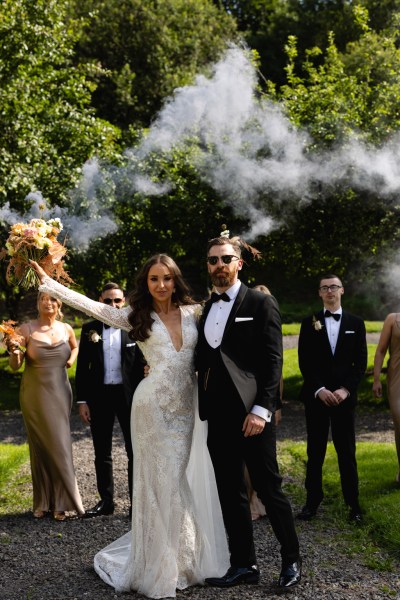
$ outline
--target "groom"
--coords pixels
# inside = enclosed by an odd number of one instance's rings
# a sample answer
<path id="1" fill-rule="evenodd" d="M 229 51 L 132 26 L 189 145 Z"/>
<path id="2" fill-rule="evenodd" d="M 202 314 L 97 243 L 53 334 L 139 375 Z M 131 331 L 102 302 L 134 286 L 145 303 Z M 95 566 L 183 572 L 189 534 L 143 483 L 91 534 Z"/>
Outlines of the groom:
<path id="1" fill-rule="evenodd" d="M 280 314 L 274 298 L 246 287 L 237 278 L 242 265 L 240 242 L 219 236 L 208 243 L 208 271 L 216 291 L 206 304 L 200 324 L 196 356 L 198 372 L 200 418 L 208 421 L 208 447 L 214 468 L 225 526 L 228 534 L 231 566 L 223 577 L 205 579 L 210 586 L 229 587 L 243 583 L 259 583 L 259 573 L 256 563 L 251 516 L 244 477 L 244 465 L 246 464 L 255 490 L 267 509 L 267 513 L 276 537 L 281 545 L 282 567 L 279 579 L 279 587 L 288 588 L 298 584 L 301 578 L 301 562 L 291 506 L 282 491 L 276 456 L 276 442 L 274 414 L 279 393 L 282 364 L 282 340 Z"/>

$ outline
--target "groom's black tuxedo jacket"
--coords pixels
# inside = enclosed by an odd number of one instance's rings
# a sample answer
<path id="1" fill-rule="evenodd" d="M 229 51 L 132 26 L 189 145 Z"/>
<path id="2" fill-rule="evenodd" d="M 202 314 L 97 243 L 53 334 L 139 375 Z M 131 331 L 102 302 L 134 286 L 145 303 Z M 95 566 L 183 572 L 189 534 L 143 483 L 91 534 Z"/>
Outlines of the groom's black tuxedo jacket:
<path id="1" fill-rule="evenodd" d="M 282 367 L 282 338 L 280 313 L 275 299 L 242 284 L 231 310 L 224 332 L 220 348 L 221 357 L 229 375 L 248 412 L 256 404 L 275 412 L 279 389 Z M 198 371 L 199 397 L 199 410 L 201 419 L 207 419 L 212 407 L 207 404 L 207 374 L 209 367 L 209 347 L 204 334 L 204 325 L 212 303 L 207 301 L 199 325 L 199 336 L 196 352 L 196 367 Z M 225 391 L 221 388 L 221 395 Z"/>
<path id="2" fill-rule="evenodd" d="M 78 401 L 90 403 L 95 401 L 98 394 L 104 382 L 104 363 L 103 343 L 102 339 L 97 342 L 92 341 L 89 332 L 96 331 L 101 337 L 103 332 L 103 323 L 97 320 L 95 320 L 83 325 L 81 335 L 78 355 L 75 381 L 77 397 Z M 126 331 L 121 330 L 121 362 L 123 383 L 126 399 L 130 406 L 134 391 L 143 377 L 143 369 L 144 363 L 142 354 L 134 341 L 130 339 Z"/>
<path id="3" fill-rule="evenodd" d="M 312 401 L 317 390 L 324 386 L 331 391 L 344 387 L 350 392 L 350 396 L 344 401 L 350 405 L 355 405 L 357 400 L 357 388 L 365 372 L 367 364 L 367 350 L 365 325 L 362 319 L 343 310 L 338 337 L 334 355 L 332 352 L 325 324 L 324 311 L 320 310 L 314 317 L 310 316 L 303 320 L 300 331 L 298 351 L 299 365 L 304 381 L 301 393 L 301 398 L 304 402 Z M 318 330 L 313 323 L 313 318 L 321 324 L 322 328 Z"/>

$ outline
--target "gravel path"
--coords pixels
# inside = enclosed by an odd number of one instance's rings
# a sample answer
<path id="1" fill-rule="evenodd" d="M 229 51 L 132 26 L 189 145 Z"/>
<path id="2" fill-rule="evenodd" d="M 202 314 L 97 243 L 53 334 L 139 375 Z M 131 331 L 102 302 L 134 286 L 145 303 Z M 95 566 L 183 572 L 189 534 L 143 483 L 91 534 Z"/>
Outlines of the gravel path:
<path id="1" fill-rule="evenodd" d="M 92 569 L 93 554 L 129 529 L 126 474 L 126 460 L 121 436 L 116 427 L 114 450 L 116 493 L 116 513 L 112 516 L 87 520 L 73 519 L 59 524 L 48 518 L 35 522 L 30 513 L 10 515 L 0 518 L 0 600 L 84 600 L 143 599 L 141 594 L 118 594 L 99 579 Z M 394 572 L 380 572 L 368 569 L 356 555 L 349 558 L 342 530 L 325 520 L 322 508 L 320 518 L 310 523 L 300 523 L 298 528 L 304 561 L 302 585 L 288 593 L 291 600 L 374 600 L 400 598 L 400 563 L 395 566 Z M 177 594 L 178 599 L 202 600 L 277 599 L 282 597 L 272 582 L 277 579 L 280 570 L 279 549 L 266 518 L 255 523 L 255 536 L 262 578 L 259 586 L 245 586 L 224 590 L 197 586 Z M 76 472 L 85 507 L 90 507 L 97 502 L 93 462 L 93 450 L 89 431 L 81 425 L 79 418 L 74 414 L 71 421 Z M 357 424 L 359 440 L 393 441 L 393 432 L 389 413 L 359 416 Z M 279 431 L 279 438 L 305 439 L 303 408 L 296 403 L 284 403 L 284 416 Z M 26 440 L 20 413 L 0 414 L 0 442 L 22 443 Z M 301 507 L 293 506 L 295 512 Z"/>

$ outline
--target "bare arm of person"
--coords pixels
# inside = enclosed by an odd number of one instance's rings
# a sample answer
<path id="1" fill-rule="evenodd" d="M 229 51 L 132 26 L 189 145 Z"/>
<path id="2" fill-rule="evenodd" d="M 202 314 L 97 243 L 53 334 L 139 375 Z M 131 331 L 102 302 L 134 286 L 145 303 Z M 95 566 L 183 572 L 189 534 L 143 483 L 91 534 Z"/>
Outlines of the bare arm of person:
<path id="1" fill-rule="evenodd" d="M 386 318 L 381 332 L 379 341 L 376 350 L 374 361 L 374 378 L 372 390 L 375 397 L 382 397 L 382 385 L 380 379 L 381 370 L 389 345 L 393 326 L 396 317 L 396 313 L 391 313 Z"/>
<path id="2" fill-rule="evenodd" d="M 73 365 L 77 357 L 78 351 L 78 346 L 75 334 L 73 329 L 70 325 L 66 325 L 68 333 L 69 333 L 69 339 L 68 339 L 71 352 L 70 356 L 66 364 L 66 367 L 69 368 Z"/>
<path id="3" fill-rule="evenodd" d="M 9 364 L 11 369 L 15 371 L 19 369 L 22 365 L 24 360 L 25 353 L 18 343 L 11 341 L 7 343 L 7 349 L 9 353 Z M 29 337 L 29 328 L 27 324 L 23 324 L 19 329 L 20 333 L 24 340 L 24 346 L 26 347 Z"/>

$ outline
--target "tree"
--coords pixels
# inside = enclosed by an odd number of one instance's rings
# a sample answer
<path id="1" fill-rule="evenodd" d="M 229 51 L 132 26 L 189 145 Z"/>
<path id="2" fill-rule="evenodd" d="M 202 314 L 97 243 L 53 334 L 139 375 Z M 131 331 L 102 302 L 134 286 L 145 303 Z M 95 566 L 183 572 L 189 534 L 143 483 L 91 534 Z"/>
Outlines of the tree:
<path id="1" fill-rule="evenodd" d="M 235 35 L 235 26 L 232 18 L 214 6 L 210 0 L 108 0 L 71 0 L 74 13 L 85 18 L 87 25 L 76 49 L 78 61 L 98 61 L 107 72 L 97 77 L 98 87 L 93 96 L 93 103 L 101 117 L 126 130 L 130 124 L 147 126 L 165 101 L 176 88 L 191 82 L 196 74 L 217 57 Z"/>
<path id="2" fill-rule="evenodd" d="M 372 156 L 379 156 L 379 151 L 386 151 L 389 157 L 395 158 L 397 145 L 392 138 L 400 128 L 398 100 L 400 93 L 400 52 L 397 46 L 397 32 L 395 28 L 377 33 L 368 27 L 368 13 L 359 7 L 355 10 L 357 25 L 362 30 L 358 41 L 348 44 L 345 53 L 339 52 L 332 34 L 325 53 L 318 48 L 310 50 L 300 72 L 297 66 L 297 48 L 295 38 L 290 38 L 288 45 L 287 85 L 283 86 L 276 96 L 284 105 L 293 123 L 311 133 L 311 142 L 308 150 L 311 156 L 323 156 L 327 161 L 334 151 L 339 152 L 354 143 L 361 143 L 356 147 L 372 151 Z M 315 277 L 322 271 L 335 271 L 345 278 L 350 272 L 356 284 L 370 277 L 376 280 L 377 266 L 388 251 L 400 247 L 400 214 L 396 189 L 391 194 L 383 175 L 376 175 L 375 179 L 357 184 L 351 176 L 352 167 L 349 163 L 341 179 L 329 187 L 317 186 L 313 197 L 300 203 L 290 203 L 290 211 L 285 212 L 285 224 L 265 241 L 275 274 L 271 277 L 277 281 L 282 270 L 301 283 L 298 293 L 306 297 L 311 283 L 315 286 Z M 279 291 L 285 296 L 289 291 L 283 282 Z"/>
<path id="3" fill-rule="evenodd" d="M 78 178 L 83 164 L 93 153 L 111 156 L 115 153 L 116 130 L 110 125 L 95 118 L 90 103 L 93 86 L 88 79 L 89 68 L 84 66 L 74 67 L 72 63 L 73 49 L 78 30 L 75 23 L 71 21 L 66 28 L 66 2 L 62 0 L 1 0 L 0 36 L 2 41 L 0 51 L 0 204 L 7 200 L 15 208 L 20 207 L 23 199 L 29 191 L 40 189 L 47 198 L 59 203 Z"/>
<path id="4" fill-rule="evenodd" d="M 75 22 L 70 21 L 67 28 L 66 14 L 67 6 L 65 0 L 1 0 L 0 40 L 0 205 L 5 213 L 12 209 L 21 212 L 27 209 L 24 199 L 30 191 L 41 190 L 50 204 L 62 206 L 80 176 L 83 163 L 94 154 L 112 158 L 117 154 L 116 138 L 118 132 L 114 127 L 96 118 L 90 106 L 91 96 L 94 86 L 88 80 L 89 66 L 74 66 L 72 61 L 74 44 L 79 30 Z M 9 314 L 17 297 L 15 290 L 8 290 Z M 0 270 L 1 290 L 6 289 L 4 264 Z M 4 244 L 8 229 L 4 222 L 1 232 Z"/>

